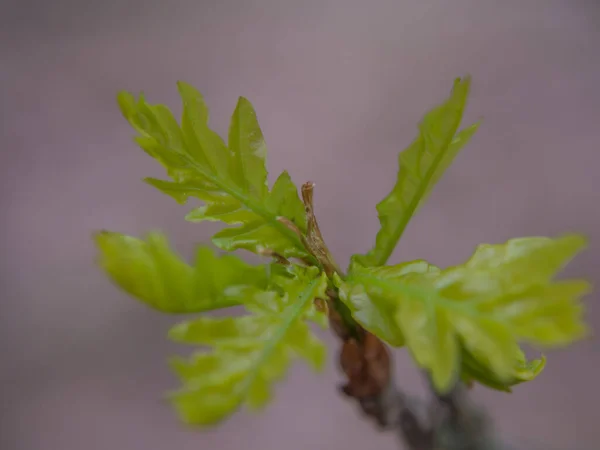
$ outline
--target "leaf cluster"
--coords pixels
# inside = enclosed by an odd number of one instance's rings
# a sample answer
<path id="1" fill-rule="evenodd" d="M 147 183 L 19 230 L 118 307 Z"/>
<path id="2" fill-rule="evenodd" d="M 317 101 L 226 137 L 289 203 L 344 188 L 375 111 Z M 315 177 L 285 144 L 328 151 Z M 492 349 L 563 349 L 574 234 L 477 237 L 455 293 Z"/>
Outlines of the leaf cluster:
<path id="1" fill-rule="evenodd" d="M 147 183 L 182 204 L 193 198 L 203 203 L 186 214 L 187 221 L 219 221 L 226 226 L 211 238 L 215 247 L 226 252 L 242 249 L 274 259 L 254 266 L 230 253 L 219 255 L 207 246 L 199 247 L 193 265 L 187 263 L 171 250 L 165 237 L 155 232 L 142 239 L 107 231 L 95 233 L 99 264 L 116 285 L 135 298 L 161 312 L 175 314 L 202 314 L 173 326 L 168 336 L 176 341 L 201 347 L 189 359 L 173 358 L 171 366 L 182 382 L 181 388 L 169 396 L 184 422 L 206 426 L 223 420 L 243 405 L 260 408 L 270 399 L 273 383 L 283 377 L 291 361 L 299 356 L 315 368 L 321 368 L 325 356 L 323 344 L 312 333 L 307 320 L 327 325 L 327 315 L 314 305 L 337 304 L 349 309 L 351 319 L 393 347 L 407 347 L 417 365 L 428 372 L 437 391 L 446 393 L 457 381 L 476 382 L 498 390 L 509 391 L 513 385 L 536 378 L 546 364 L 545 356 L 527 362 L 521 344 L 547 348 L 567 345 L 586 335 L 581 298 L 590 289 L 583 280 L 556 280 L 555 276 L 586 245 L 583 237 L 569 234 L 558 238 L 534 237 L 515 239 L 497 245 L 481 244 L 466 263 L 443 269 L 422 260 L 387 265 L 401 236 L 438 181 L 479 127 L 478 123 L 459 129 L 470 91 L 470 77 L 457 79 L 448 98 L 425 114 L 412 143 L 398 155 L 398 177 L 390 193 L 376 206 L 381 226 L 371 250 L 353 256 L 346 274 L 327 262 L 330 255 L 320 236 L 309 199 L 301 198 L 287 171 L 280 174 L 271 188 L 268 183 L 265 141 L 251 103 L 240 97 L 232 117 L 227 144 L 209 127 L 208 109 L 201 94 L 187 83 L 177 83 L 184 108 L 179 122 L 166 106 L 149 104 L 143 94 L 120 93 L 117 98 L 122 114 L 137 133 L 136 143 L 165 168 L 168 179 L 145 178 Z M 207 312 L 242 305 L 246 314 L 213 317 Z"/>

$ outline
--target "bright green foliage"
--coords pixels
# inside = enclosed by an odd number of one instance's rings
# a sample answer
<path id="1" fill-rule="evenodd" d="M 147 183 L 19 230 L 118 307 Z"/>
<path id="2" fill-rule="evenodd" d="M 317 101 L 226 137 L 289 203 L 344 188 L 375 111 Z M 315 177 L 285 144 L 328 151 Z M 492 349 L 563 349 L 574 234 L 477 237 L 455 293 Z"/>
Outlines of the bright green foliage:
<path id="1" fill-rule="evenodd" d="M 303 273 L 297 268 L 297 276 L 293 278 L 280 278 L 276 280 L 284 290 L 284 296 L 272 291 L 262 291 L 252 288 L 239 294 L 249 314 L 239 317 L 212 318 L 204 317 L 177 325 L 170 331 L 170 337 L 177 341 L 191 344 L 212 346 L 213 351 L 195 354 L 189 362 L 177 357 L 171 363 L 184 384 L 181 390 L 173 394 L 171 398 L 184 421 L 191 424 L 208 425 L 221 421 L 245 403 L 252 408 L 262 407 L 271 397 L 271 384 L 284 376 L 292 358 L 300 356 L 316 369 L 321 369 L 325 359 L 325 349 L 321 342 L 313 335 L 305 319 L 316 318 L 320 323 L 324 314 L 316 311 L 312 302 L 317 298 L 324 298 L 328 279 L 313 268 Z"/>
<path id="2" fill-rule="evenodd" d="M 365 255 L 355 255 L 356 261 L 365 266 L 380 266 L 386 263 L 410 220 L 462 148 L 471 138 L 478 128 L 478 122 L 457 133 L 467 101 L 470 88 L 470 77 L 455 80 L 453 89 L 447 101 L 426 113 L 419 126 L 419 134 L 409 147 L 399 154 L 399 171 L 396 183 L 392 191 L 377 206 L 381 227 L 377 235 L 375 246 Z"/>
<path id="3" fill-rule="evenodd" d="M 586 329 L 581 320 L 582 310 L 579 298 L 588 291 L 588 284 L 582 281 L 551 281 L 557 272 L 578 252 L 585 246 L 585 240 L 578 236 L 569 235 L 558 239 L 532 237 L 511 240 L 502 245 L 481 245 L 464 265 L 441 270 L 422 261 L 382 267 L 364 267 L 357 265 L 346 281 L 337 280 L 342 298 L 353 312 L 355 319 L 368 330 L 396 346 L 401 336 L 418 364 L 431 372 L 434 384 L 441 392 L 447 390 L 464 369 L 466 377 L 506 386 L 533 377 L 541 369 L 542 361 L 534 361 L 528 367 L 517 344 L 522 341 L 547 347 L 565 345 L 585 335 Z M 461 369 L 463 348 L 472 362 Z"/>
<path id="4" fill-rule="evenodd" d="M 446 392 L 456 381 L 477 382 L 497 390 L 510 391 L 512 386 L 535 378 L 545 366 L 545 357 L 528 362 L 519 344 L 526 343 L 545 348 L 566 345 L 585 335 L 580 298 L 589 289 L 584 281 L 554 281 L 555 274 L 586 245 L 584 239 L 574 234 L 555 239 L 533 237 L 511 240 L 501 245 L 480 245 L 467 263 L 443 270 L 422 260 L 384 266 L 409 222 L 458 153 L 478 129 L 478 123 L 458 131 L 470 89 L 470 77 L 455 80 L 449 99 L 423 116 L 417 138 L 399 156 L 399 172 L 393 191 L 376 206 L 381 224 L 374 247 L 365 255 L 353 255 L 349 274 L 331 274 L 336 268 L 318 230 L 309 200 L 306 208 L 287 172 L 283 172 L 269 189 L 264 138 L 249 100 L 240 97 L 231 120 L 227 144 L 208 126 L 208 110 L 200 93 L 186 83 L 177 83 L 184 106 L 180 124 L 166 106 L 148 104 L 143 96 L 120 92 L 118 100 L 122 113 L 138 134 L 135 142 L 165 168 L 170 180 L 146 178 L 146 182 L 183 204 L 192 196 L 204 202 L 185 217 L 191 222 L 218 221 L 227 225 L 211 239 L 218 248 L 228 251 L 243 249 L 273 257 L 275 262 L 254 267 L 232 255 L 218 256 L 207 247 L 199 247 L 193 266 L 188 264 L 170 249 L 164 236 L 153 232 L 143 240 L 111 232 L 100 232 L 95 235 L 99 264 L 117 286 L 150 307 L 166 313 L 199 313 L 243 304 L 247 314 L 234 317 L 198 317 L 174 326 L 169 336 L 178 342 L 211 347 L 187 359 L 173 358 L 172 366 L 184 385 L 169 397 L 185 422 L 203 426 L 220 422 L 243 406 L 259 408 L 270 399 L 273 384 L 284 376 L 293 358 L 300 357 L 316 368 L 323 366 L 324 346 L 313 336 L 307 321 L 327 326 L 327 315 L 316 310 L 314 300 L 328 297 L 350 330 L 355 328 L 352 318 L 377 337 L 396 347 L 407 346 L 417 364 L 429 372 L 436 390 Z M 303 267 L 291 263 L 290 258 L 300 258 Z"/>
<path id="5" fill-rule="evenodd" d="M 539 375 L 544 368 L 546 363 L 546 359 L 543 355 L 541 358 L 527 361 L 523 352 L 519 349 L 515 355 L 515 365 L 512 370 L 510 375 L 502 379 L 480 362 L 467 350 L 463 348 L 461 355 L 461 360 L 462 380 L 468 382 L 476 381 L 481 384 L 496 390 L 511 392 L 511 387 L 524 382 L 532 380 Z"/>
<path id="6" fill-rule="evenodd" d="M 119 287 L 142 302 L 160 311 L 168 313 L 194 313 L 223 308 L 239 304 L 238 289 L 249 286 L 260 288 L 266 287 L 267 279 L 266 266 L 252 266 L 233 255 L 218 256 L 210 249 L 204 246 L 198 248 L 194 266 L 190 266 L 171 250 L 165 237 L 157 233 L 151 233 L 145 241 L 117 233 L 105 231 L 95 234 L 95 240 L 99 253 L 99 264 Z"/>
<path id="7" fill-rule="evenodd" d="M 265 165 L 266 148 L 253 106 L 244 98 L 240 98 L 232 118 L 229 134 L 229 147 L 208 125 L 208 110 L 200 93 L 182 81 L 178 85 L 184 107 L 180 126 L 166 106 L 148 104 L 142 94 L 136 99 L 131 93 L 121 92 L 118 97 L 122 113 L 139 135 L 136 140 L 140 147 L 164 166 L 172 181 L 148 178 L 144 181 L 184 204 L 190 196 L 203 200 L 205 205 L 190 213 L 187 218 L 192 221 L 220 221 L 229 225 L 238 225 L 218 232 L 213 239 L 214 244 L 224 250 L 246 249 L 253 252 L 259 252 L 261 248 L 267 248 L 288 257 L 298 257 L 311 259 L 304 248 L 298 236 L 277 220 L 277 216 L 284 216 L 291 220 L 302 230 L 306 230 L 306 220 L 303 206 L 296 189 L 286 172 L 281 174 L 270 193 L 267 186 L 267 171 Z"/>

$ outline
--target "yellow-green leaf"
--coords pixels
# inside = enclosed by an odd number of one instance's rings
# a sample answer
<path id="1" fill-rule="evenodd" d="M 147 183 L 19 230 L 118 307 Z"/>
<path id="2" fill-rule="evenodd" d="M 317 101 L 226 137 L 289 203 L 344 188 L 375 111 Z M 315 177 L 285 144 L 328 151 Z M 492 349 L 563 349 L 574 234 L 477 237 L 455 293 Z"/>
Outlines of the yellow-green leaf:
<path id="1" fill-rule="evenodd" d="M 233 154 L 232 169 L 234 177 L 240 180 L 245 190 L 259 198 L 264 198 L 267 192 L 267 171 L 265 167 L 266 147 L 262 132 L 257 121 L 256 114 L 252 105 L 246 98 L 240 97 L 231 120 L 228 144 Z"/>
<path id="2" fill-rule="evenodd" d="M 265 405 L 271 397 L 271 384 L 283 378 L 293 358 L 301 357 L 316 369 L 322 368 L 325 358 L 325 347 L 312 333 L 306 321 L 317 314 L 313 303 L 316 298 L 324 297 L 327 286 L 327 279 L 324 274 L 318 275 L 318 270 L 295 268 L 295 277 L 277 279 L 283 293 L 253 289 L 244 290 L 242 298 L 249 314 L 236 317 L 215 318 L 203 317 L 179 324 L 171 329 L 170 337 L 176 341 L 189 344 L 210 346 L 213 350 L 195 354 L 188 362 L 180 358 L 173 359 L 172 366 L 183 383 L 182 388 L 170 396 L 181 417 L 185 422 L 196 425 L 209 425 L 222 421 L 243 405 L 256 409 Z"/>
<path id="3" fill-rule="evenodd" d="M 191 221 L 219 221 L 232 226 L 224 229 L 213 238 L 214 244 L 225 250 L 245 249 L 257 253 L 265 247 L 287 257 L 296 257 L 312 260 L 298 235 L 277 219 L 282 215 L 295 223 L 301 231 L 305 231 L 306 218 L 297 190 L 285 171 L 279 178 L 270 192 L 267 183 L 267 170 L 265 164 L 266 148 L 254 109 L 248 99 L 240 98 L 232 118 L 229 133 L 229 147 L 208 125 L 208 109 L 201 94 L 190 85 L 180 82 L 178 86 L 183 104 L 183 112 L 180 126 L 166 106 L 148 104 L 142 94 L 136 99 L 131 93 L 121 92 L 118 96 L 118 102 L 124 116 L 138 133 L 136 141 L 141 148 L 165 167 L 171 181 L 146 178 L 146 182 L 183 204 L 193 197 L 201 200 L 205 204 L 188 214 L 187 219 Z"/>
<path id="4" fill-rule="evenodd" d="M 533 378 L 542 370 L 545 359 L 527 363 L 519 347 L 520 341 L 543 347 L 554 347 L 568 344 L 586 335 L 580 299 L 590 289 L 586 282 L 578 280 L 554 281 L 555 276 L 565 264 L 584 248 L 586 239 L 576 235 L 567 235 L 556 239 L 538 237 L 515 239 L 501 245 L 481 245 L 464 265 L 441 270 L 422 261 L 400 264 L 395 266 L 365 267 L 356 263 L 346 280 L 337 279 L 342 301 L 346 303 L 357 321 L 368 330 L 393 345 L 399 342 L 396 336 L 403 336 L 406 344 L 418 364 L 430 372 L 436 388 L 441 391 L 448 390 L 459 375 L 505 391 L 512 385 Z"/>
<path id="5" fill-rule="evenodd" d="M 470 76 L 456 80 L 449 98 L 442 104 L 429 111 L 421 121 L 417 138 L 403 151 L 399 154 L 399 170 L 396 184 L 390 193 L 377 205 L 377 209 L 381 226 L 374 247 L 365 255 L 356 255 L 352 258 L 364 266 L 380 266 L 386 263 L 410 220 L 462 148 L 471 138 L 478 128 L 478 122 L 461 131 L 458 131 L 470 90 Z"/>
<path id="6" fill-rule="evenodd" d="M 198 247 L 195 264 L 191 267 L 169 248 L 166 238 L 159 233 L 152 233 L 144 240 L 113 232 L 103 231 L 94 236 L 99 255 L 98 262 L 115 284 L 138 300 L 155 309 L 169 313 L 194 313 L 232 306 L 240 303 L 238 290 L 247 287 L 266 287 L 267 276 L 264 266 L 252 266 L 233 255 L 218 256 L 208 247 Z"/>
<path id="7" fill-rule="evenodd" d="M 510 375 L 501 380 L 496 374 L 481 363 L 466 350 L 463 351 L 461 356 L 462 370 L 462 379 L 467 382 L 476 381 L 483 385 L 500 391 L 511 392 L 513 386 L 527 381 L 531 381 L 539 375 L 545 367 L 546 359 L 544 356 L 538 359 L 527 361 L 523 352 L 519 349 L 516 353 L 515 358 L 516 362 Z"/>
<path id="8" fill-rule="evenodd" d="M 441 307 L 423 302 L 408 296 L 400 305 L 396 314 L 395 319 L 399 325 L 405 337 L 407 345 L 419 365 L 430 369 L 434 386 L 441 390 L 452 384 L 458 372 L 459 356 L 460 351 L 456 337 L 456 333 L 450 321 L 448 312 Z"/>

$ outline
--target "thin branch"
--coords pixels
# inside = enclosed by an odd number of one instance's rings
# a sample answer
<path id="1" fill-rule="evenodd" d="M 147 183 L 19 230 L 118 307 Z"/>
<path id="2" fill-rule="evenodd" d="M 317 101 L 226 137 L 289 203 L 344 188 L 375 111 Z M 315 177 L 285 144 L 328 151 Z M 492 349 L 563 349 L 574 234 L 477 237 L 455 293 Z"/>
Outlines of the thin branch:
<path id="1" fill-rule="evenodd" d="M 342 369 L 348 376 L 349 382 L 340 389 L 344 394 L 357 400 L 363 413 L 373 419 L 381 429 L 394 431 L 409 450 L 496 450 L 500 448 L 491 433 L 489 420 L 484 412 L 474 407 L 468 400 L 465 387 L 459 383 L 451 393 L 443 396 L 439 395 L 431 387 L 432 399 L 428 406 L 409 397 L 398 388 L 392 375 L 390 355 L 385 345 L 371 334 L 367 334 L 362 354 L 359 358 L 356 352 L 352 353 L 355 371 L 348 371 L 348 363 L 344 360 L 348 347 L 357 345 L 352 340 L 343 342 L 341 360 Z M 373 347 L 386 352 L 378 357 L 369 359 L 369 355 L 374 356 Z M 373 378 L 363 374 L 376 374 L 379 369 L 388 373 L 380 373 Z M 360 361 L 364 366 L 358 371 L 356 361 Z M 385 384 L 372 383 L 376 380 L 386 380 Z"/>
<path id="2" fill-rule="evenodd" d="M 433 389 L 434 399 L 430 412 L 430 416 L 435 438 L 436 449 L 451 450 L 496 450 L 500 448 L 499 444 L 493 435 L 491 428 L 491 423 L 484 411 L 474 406 L 468 399 L 466 386 L 459 383 L 448 395 L 437 395 Z"/>
<path id="3" fill-rule="evenodd" d="M 374 420 L 381 429 L 395 431 L 410 450 L 496 450 L 495 444 L 490 435 L 488 421 L 484 414 L 470 405 L 463 385 L 458 385 L 448 395 L 440 396 L 431 386 L 432 400 L 429 407 L 408 398 L 394 383 L 391 354 L 385 343 L 359 325 L 352 317 L 345 304 L 340 301 L 337 290 L 330 288 L 327 292 L 327 300 L 319 299 L 318 306 L 321 310 L 326 308 L 332 330 L 342 343 L 339 359 L 340 368 L 348 379 L 339 389 L 343 394 L 357 402 L 364 414 Z M 302 196 L 307 216 L 307 234 L 303 234 L 294 223 L 283 217 L 277 219 L 297 234 L 306 248 L 318 261 L 327 275 L 331 278 L 335 273 L 342 275 L 323 239 L 313 208 L 313 183 L 309 182 L 302 185 Z"/>
<path id="4" fill-rule="evenodd" d="M 392 372 L 392 360 L 389 350 L 385 344 L 374 335 L 358 326 L 358 338 L 352 336 L 348 329 L 348 325 L 334 312 L 330 309 L 330 323 L 335 333 L 342 341 L 342 347 L 340 353 L 340 367 L 347 377 L 347 382 L 340 387 L 340 391 L 345 395 L 356 400 L 364 414 L 374 420 L 379 427 L 384 430 L 396 430 L 403 441 L 407 443 L 411 450 L 433 450 L 434 435 L 407 396 L 396 387 Z M 327 292 L 330 297 L 329 304 L 340 302 L 335 291 L 331 290 Z"/>
<path id="5" fill-rule="evenodd" d="M 342 342 L 339 364 L 348 381 L 339 389 L 343 394 L 356 400 L 364 414 L 374 420 L 381 429 L 394 431 L 409 450 L 495 450 L 499 448 L 491 433 L 487 416 L 468 401 L 466 387 L 459 383 L 449 394 L 439 396 L 431 385 L 430 390 L 432 397 L 430 404 L 426 407 L 425 403 L 409 398 L 396 384 L 393 376 L 391 355 L 387 346 L 379 339 L 354 322 L 351 324 L 345 321 L 333 306 L 341 304 L 334 289 L 328 290 L 329 321 L 333 330 Z M 353 334 L 350 330 L 350 326 L 356 327 Z"/>

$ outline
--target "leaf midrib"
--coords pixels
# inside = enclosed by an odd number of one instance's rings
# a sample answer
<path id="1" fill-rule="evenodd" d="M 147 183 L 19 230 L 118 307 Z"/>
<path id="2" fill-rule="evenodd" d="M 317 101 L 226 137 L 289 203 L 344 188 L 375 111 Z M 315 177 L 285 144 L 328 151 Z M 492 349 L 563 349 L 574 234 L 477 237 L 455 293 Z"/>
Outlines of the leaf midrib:
<path id="1" fill-rule="evenodd" d="M 303 245 L 299 237 L 291 230 L 286 226 L 277 220 L 277 216 L 273 214 L 265 208 L 259 203 L 222 180 L 211 173 L 187 155 L 183 155 L 190 165 L 203 176 L 240 202 L 261 217 L 268 223 L 275 228 L 282 234 L 292 241 L 295 247 L 307 253 L 309 258 L 314 259 Z"/>
<path id="2" fill-rule="evenodd" d="M 240 112 L 236 108 L 236 112 L 238 121 L 236 129 L 234 131 L 235 138 L 237 151 L 233 153 L 239 164 L 242 175 L 243 188 L 249 191 L 251 186 L 247 177 L 247 169 L 244 158 L 242 154 L 241 143 L 242 140 L 241 135 L 242 123 L 241 125 L 242 116 Z"/>
<path id="3" fill-rule="evenodd" d="M 308 302 L 312 300 L 314 290 L 321 281 L 321 276 L 311 281 L 301 295 L 301 299 L 291 306 L 282 317 L 282 321 L 279 324 L 279 328 L 277 331 L 266 344 L 260 355 L 252 366 L 250 372 L 240 388 L 240 397 L 245 398 L 249 390 L 259 374 L 260 369 L 272 354 L 277 346 L 285 336 L 293 322 L 301 318 L 302 313 Z"/>

